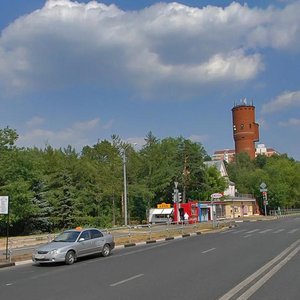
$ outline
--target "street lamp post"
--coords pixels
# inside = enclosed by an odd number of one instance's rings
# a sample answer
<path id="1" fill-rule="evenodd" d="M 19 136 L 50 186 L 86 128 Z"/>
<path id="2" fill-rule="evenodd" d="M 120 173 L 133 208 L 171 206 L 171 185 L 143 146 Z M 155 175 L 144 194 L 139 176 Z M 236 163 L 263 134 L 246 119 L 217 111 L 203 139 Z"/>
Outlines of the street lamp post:
<path id="1" fill-rule="evenodd" d="M 124 223 L 126 227 L 128 224 L 128 207 L 127 182 L 126 165 L 126 151 L 128 148 L 130 144 L 128 144 L 123 147 L 123 168 L 124 186 Z M 130 145 L 136 146 L 137 144 L 138 143 L 134 143 Z"/>
<path id="2" fill-rule="evenodd" d="M 124 186 L 124 223 L 126 227 L 128 224 L 127 207 L 127 183 L 126 166 L 126 156 L 125 147 L 123 150 L 123 168 Z"/>
<path id="3" fill-rule="evenodd" d="M 178 192 L 179 194 L 178 186 L 178 182 L 174 182 L 175 187 L 174 189 L 173 198 L 173 202 L 176 203 L 176 213 L 175 211 L 177 223 L 178 225 L 180 217 L 179 210 L 179 201 Z"/>

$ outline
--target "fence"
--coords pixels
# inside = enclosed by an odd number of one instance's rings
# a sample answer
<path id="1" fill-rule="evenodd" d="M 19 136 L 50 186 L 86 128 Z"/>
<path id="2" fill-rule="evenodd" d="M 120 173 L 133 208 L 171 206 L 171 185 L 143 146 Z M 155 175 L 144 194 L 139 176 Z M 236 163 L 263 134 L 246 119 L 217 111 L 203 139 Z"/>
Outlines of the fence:
<path id="1" fill-rule="evenodd" d="M 300 209 L 278 209 L 276 210 L 269 210 L 269 214 L 270 216 L 274 216 L 278 217 L 291 215 L 300 214 Z"/>
<path id="2" fill-rule="evenodd" d="M 160 239 L 173 239 L 177 236 L 188 236 L 194 233 L 199 234 L 214 229 L 212 222 L 198 223 L 198 222 L 191 224 L 182 222 L 180 223 L 168 223 L 153 224 L 129 226 L 126 226 L 102 229 L 103 232 L 110 233 L 114 236 L 114 239 L 117 246 L 120 245 L 129 246 L 139 242 L 143 242 L 150 243 Z M 9 238 L 8 251 L 8 256 L 10 261 L 13 261 L 26 259 L 30 259 L 32 251 L 39 245 L 46 243 L 54 239 L 57 233 L 50 233 L 41 235 L 22 237 L 13 237 Z M 214 226 L 218 229 L 229 226 L 233 226 L 233 220 L 217 220 Z M 6 239 L 0 239 L 0 261 L 5 260 L 6 254 Z"/>

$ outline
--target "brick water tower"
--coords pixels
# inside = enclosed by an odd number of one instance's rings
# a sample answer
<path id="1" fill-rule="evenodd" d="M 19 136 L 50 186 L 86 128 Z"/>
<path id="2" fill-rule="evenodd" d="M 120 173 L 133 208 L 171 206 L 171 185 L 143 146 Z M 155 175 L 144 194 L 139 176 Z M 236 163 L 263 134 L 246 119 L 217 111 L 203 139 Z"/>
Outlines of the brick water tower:
<path id="1" fill-rule="evenodd" d="M 255 122 L 255 108 L 253 104 L 249 105 L 247 104 L 247 100 L 243 99 L 240 104 L 235 104 L 232 109 L 233 127 L 233 135 L 235 143 L 235 152 L 236 154 L 244 152 L 248 153 L 251 159 L 255 159 L 255 142 L 259 141 L 259 124 Z"/>

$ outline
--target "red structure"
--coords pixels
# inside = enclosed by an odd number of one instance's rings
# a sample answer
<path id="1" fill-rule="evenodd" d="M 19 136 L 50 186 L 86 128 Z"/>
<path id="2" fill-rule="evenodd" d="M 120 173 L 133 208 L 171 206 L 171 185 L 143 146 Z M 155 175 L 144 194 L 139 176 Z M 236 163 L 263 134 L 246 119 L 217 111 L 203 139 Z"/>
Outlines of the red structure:
<path id="1" fill-rule="evenodd" d="M 255 121 L 255 107 L 252 105 L 248 105 L 245 98 L 240 105 L 236 105 L 232 108 L 233 128 L 233 135 L 235 143 L 235 153 L 237 154 L 243 152 L 247 152 L 251 159 L 255 159 L 255 142 L 259 141 L 259 125 Z"/>
<path id="2" fill-rule="evenodd" d="M 176 222 L 184 221 L 184 214 L 187 213 L 188 215 L 188 220 L 187 220 L 189 224 L 195 223 L 198 221 L 199 213 L 198 202 L 190 201 L 187 203 L 180 203 L 178 208 L 177 206 L 177 203 L 174 203 L 174 217 L 173 221 Z"/>

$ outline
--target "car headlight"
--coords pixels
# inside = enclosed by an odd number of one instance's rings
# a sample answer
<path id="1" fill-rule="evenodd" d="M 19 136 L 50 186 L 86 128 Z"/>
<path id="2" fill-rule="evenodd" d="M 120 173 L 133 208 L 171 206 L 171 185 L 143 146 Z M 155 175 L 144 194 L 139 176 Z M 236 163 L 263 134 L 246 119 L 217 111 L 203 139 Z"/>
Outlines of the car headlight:
<path id="1" fill-rule="evenodd" d="M 57 254 L 58 250 L 57 252 L 57 249 L 56 249 L 49 251 L 49 254 L 53 255 Z"/>

